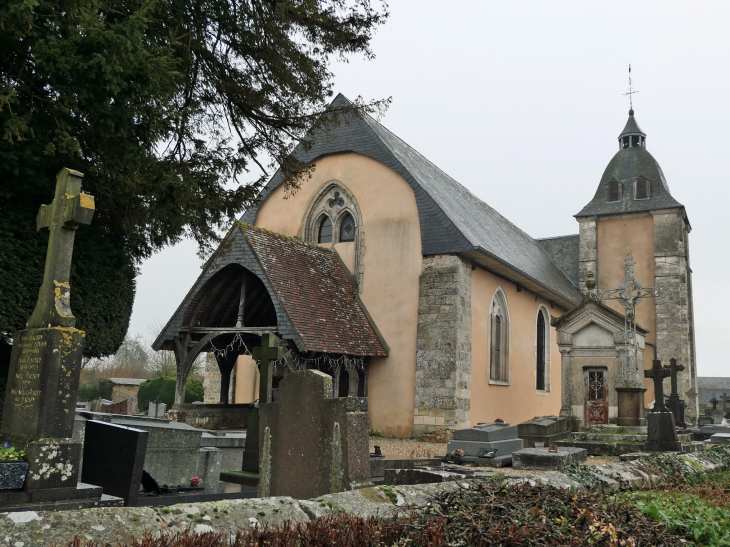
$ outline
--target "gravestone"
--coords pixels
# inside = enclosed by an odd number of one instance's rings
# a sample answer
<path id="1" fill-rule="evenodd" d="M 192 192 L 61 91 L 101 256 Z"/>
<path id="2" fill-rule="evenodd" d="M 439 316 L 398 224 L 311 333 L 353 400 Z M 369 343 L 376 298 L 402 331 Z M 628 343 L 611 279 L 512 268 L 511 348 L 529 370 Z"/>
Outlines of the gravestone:
<path id="1" fill-rule="evenodd" d="M 655 394 L 654 410 L 647 417 L 647 439 L 645 449 L 651 451 L 675 451 L 683 449 L 678 438 L 673 414 L 664 406 L 663 379 L 670 376 L 670 370 L 666 367 L 662 367 L 660 360 L 653 360 L 652 369 L 644 371 L 645 377 L 653 379 Z"/>
<path id="2" fill-rule="evenodd" d="M 669 368 L 671 384 L 671 392 L 666 404 L 667 408 L 671 411 L 674 417 L 676 426 L 686 427 L 685 416 L 685 401 L 680 398 L 678 391 L 678 383 L 677 374 L 685 369 L 682 365 L 677 365 L 676 358 L 670 359 L 670 364 Z"/>
<path id="3" fill-rule="evenodd" d="M 79 381 L 80 369 L 85 333 L 75 328 L 75 319 L 71 312 L 69 276 L 75 231 L 79 224 L 90 224 L 94 211 L 94 199 L 80 192 L 83 174 L 63 168 L 58 174 L 54 201 L 51 205 L 42 205 L 36 220 L 38 230 L 50 232 L 43 280 L 36 307 L 28 321 L 27 328 L 15 333 L 2 421 L 2 440 L 25 452 L 31 466 L 24 486 L 24 490 L 42 490 L 54 488 L 75 488 L 78 480 L 78 464 L 80 457 L 80 444 L 71 440 Z"/>
<path id="4" fill-rule="evenodd" d="M 82 481 L 102 487 L 105 494 L 123 498 L 125 506 L 136 506 L 138 499 L 149 434 L 147 431 L 88 419 L 85 424 Z"/>
<path id="5" fill-rule="evenodd" d="M 482 465 L 497 466 L 509 465 L 512 461 L 512 452 L 524 449 L 524 441 L 518 438 L 518 427 L 502 422 L 480 424 L 474 427 L 454 431 L 454 440 L 447 443 L 447 457 L 455 450 L 464 450 L 464 455 L 459 459 L 464 463 L 477 463 Z M 492 457 L 484 457 L 484 455 L 496 450 Z"/>
<path id="6" fill-rule="evenodd" d="M 167 404 L 159 401 L 150 401 L 148 408 L 148 416 L 156 418 L 164 419 L 167 411 Z"/>
<path id="7" fill-rule="evenodd" d="M 537 444 L 546 446 L 562 440 L 571 440 L 570 422 L 569 418 L 556 416 L 541 416 L 518 424 L 518 437 L 524 440 L 526 448 L 534 448 Z"/>
<path id="8" fill-rule="evenodd" d="M 261 347 L 252 349 L 252 357 L 259 362 L 260 379 L 259 390 L 259 404 L 273 403 L 273 361 L 280 359 L 284 356 L 284 348 L 279 347 L 279 339 L 275 334 L 267 333 L 262 336 Z M 260 408 L 253 408 L 247 418 L 247 432 L 245 448 L 242 463 L 242 471 L 259 473 L 260 449 L 259 441 L 260 437 Z"/>
<path id="9" fill-rule="evenodd" d="M 587 450 L 583 448 L 560 446 L 557 451 L 551 452 L 549 447 L 543 447 L 524 450 L 519 451 L 513 454 L 513 467 L 516 469 L 529 470 L 556 470 L 572 464 L 578 464 L 587 460 Z"/>
<path id="10" fill-rule="evenodd" d="M 332 377 L 315 370 L 305 370 L 292 373 L 279 382 L 279 402 L 260 405 L 260 444 L 263 448 L 260 465 L 259 496 L 290 496 L 296 499 L 308 499 L 322 495 L 369 485 L 370 471 L 367 406 L 367 398 L 332 398 Z"/>

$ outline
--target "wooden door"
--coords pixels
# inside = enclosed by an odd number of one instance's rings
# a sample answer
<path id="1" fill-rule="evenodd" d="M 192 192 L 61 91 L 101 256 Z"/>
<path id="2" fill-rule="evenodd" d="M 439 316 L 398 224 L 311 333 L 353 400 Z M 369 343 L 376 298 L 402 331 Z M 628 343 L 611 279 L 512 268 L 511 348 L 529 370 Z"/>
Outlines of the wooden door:
<path id="1" fill-rule="evenodd" d="M 605 369 L 585 369 L 584 373 L 585 391 L 586 395 L 585 400 L 585 422 L 587 426 L 606 424 L 608 423 L 608 371 Z"/>

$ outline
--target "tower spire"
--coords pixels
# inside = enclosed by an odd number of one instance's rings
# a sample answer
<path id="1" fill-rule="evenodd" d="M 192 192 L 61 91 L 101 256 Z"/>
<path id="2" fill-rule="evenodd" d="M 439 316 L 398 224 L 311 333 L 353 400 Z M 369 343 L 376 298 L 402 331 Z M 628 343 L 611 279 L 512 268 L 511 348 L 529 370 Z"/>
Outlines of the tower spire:
<path id="1" fill-rule="evenodd" d="M 632 94 L 640 92 L 637 90 L 633 90 L 632 86 L 631 73 L 631 66 L 629 63 L 629 77 L 628 79 L 629 89 L 627 93 L 624 93 L 624 96 L 628 95 L 630 102 L 630 108 L 629 115 L 633 115 L 634 114 L 633 109 Z"/>

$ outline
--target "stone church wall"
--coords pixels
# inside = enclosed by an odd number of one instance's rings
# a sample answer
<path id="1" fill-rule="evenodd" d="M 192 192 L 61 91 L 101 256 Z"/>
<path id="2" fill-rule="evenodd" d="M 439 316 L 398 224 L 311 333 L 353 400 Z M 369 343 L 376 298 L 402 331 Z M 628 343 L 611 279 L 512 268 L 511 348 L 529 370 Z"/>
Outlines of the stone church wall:
<path id="1" fill-rule="evenodd" d="M 686 421 L 691 424 L 697 420 L 698 408 L 694 338 L 694 325 L 691 295 L 691 272 L 689 267 L 688 238 L 688 231 L 681 213 L 677 211 L 659 211 L 654 214 L 654 234 L 656 245 L 654 255 L 656 274 L 656 284 L 664 287 L 665 297 L 656 300 L 656 326 L 658 358 L 667 364 L 671 358 L 676 358 L 678 363 L 684 366 L 684 371 L 678 375 L 678 391 L 684 396 L 686 404 Z M 668 382 L 665 382 L 665 392 L 669 393 Z"/>
<path id="2" fill-rule="evenodd" d="M 434 430 L 447 428 L 454 429 L 470 427 L 471 371 L 471 328 L 472 324 L 471 307 L 471 264 L 454 255 L 437 255 L 423 257 L 423 270 L 419 283 L 420 291 L 418 315 L 418 339 L 417 343 L 414 424 L 414 436 L 418 437 L 424 433 Z"/>

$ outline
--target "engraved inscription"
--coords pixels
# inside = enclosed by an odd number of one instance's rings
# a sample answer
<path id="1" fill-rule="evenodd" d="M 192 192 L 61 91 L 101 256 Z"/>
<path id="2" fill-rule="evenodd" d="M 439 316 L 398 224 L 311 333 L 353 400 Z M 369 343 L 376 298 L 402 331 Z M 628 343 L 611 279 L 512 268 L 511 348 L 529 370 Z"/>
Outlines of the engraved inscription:
<path id="1" fill-rule="evenodd" d="M 43 334 L 34 333 L 23 337 L 17 342 L 19 346 L 17 350 L 20 356 L 17 362 L 16 372 L 13 387 L 10 392 L 16 412 L 30 411 L 34 409 L 41 394 L 40 385 L 41 365 L 47 342 Z"/>

